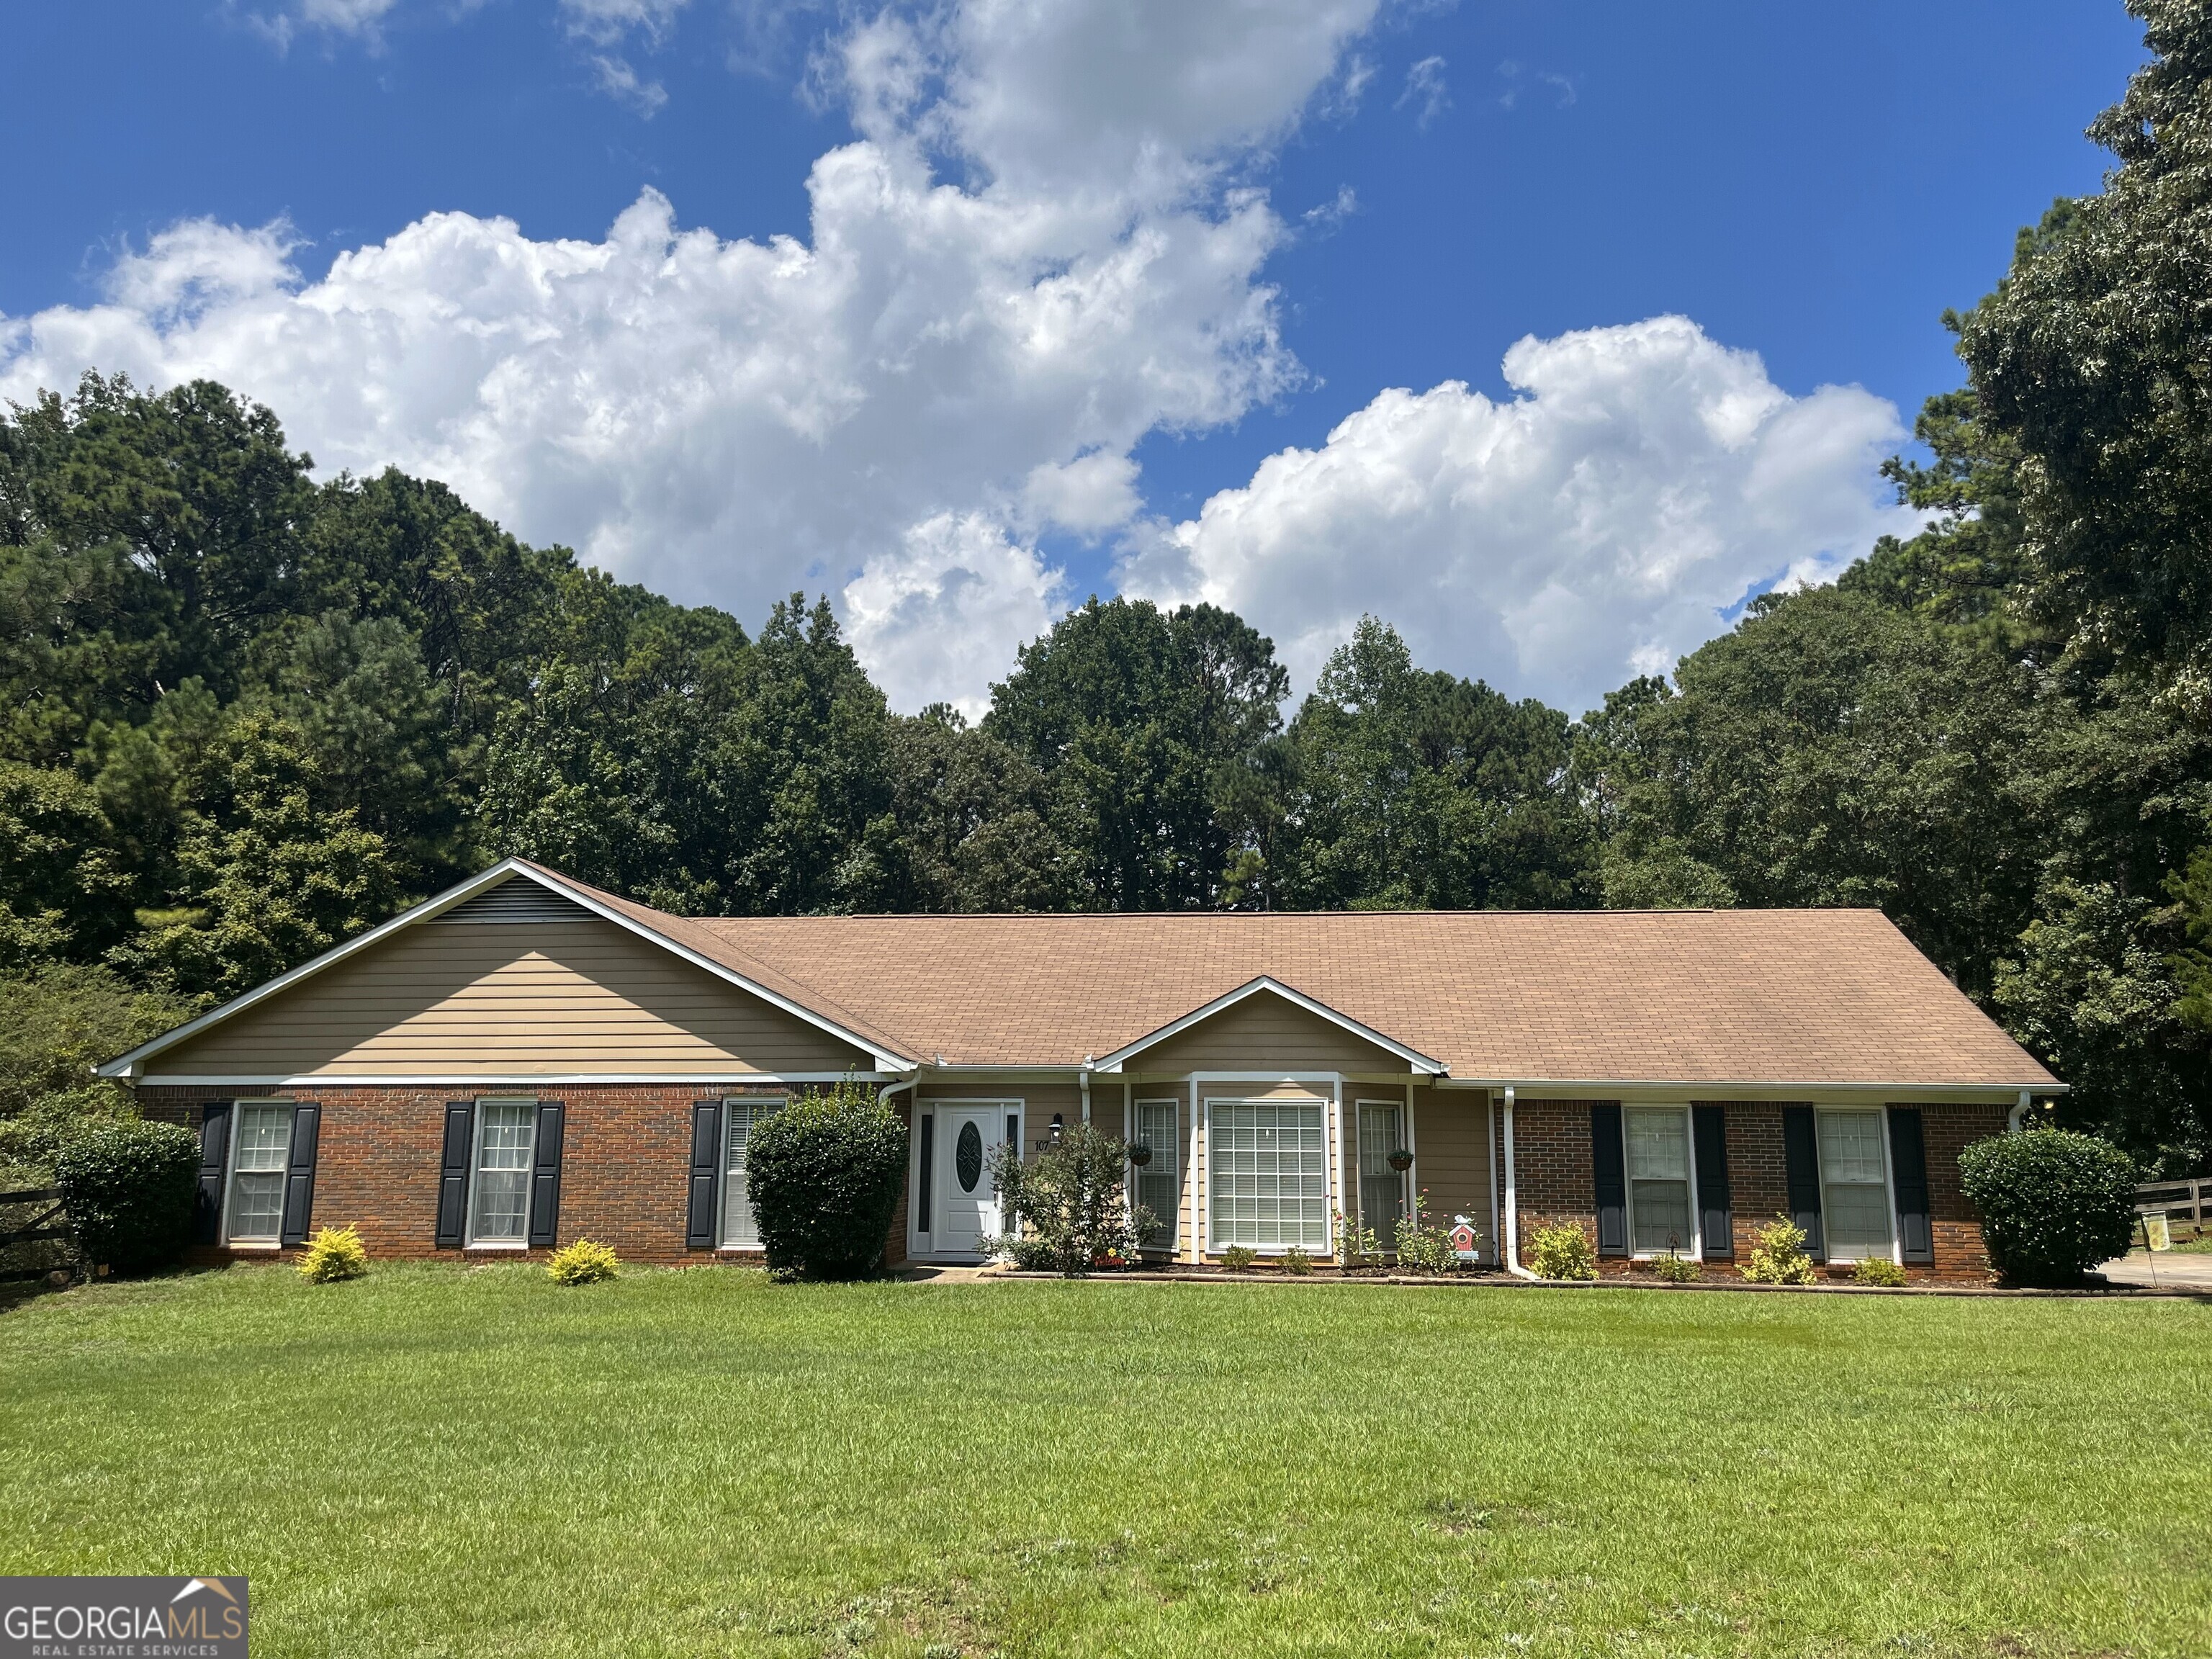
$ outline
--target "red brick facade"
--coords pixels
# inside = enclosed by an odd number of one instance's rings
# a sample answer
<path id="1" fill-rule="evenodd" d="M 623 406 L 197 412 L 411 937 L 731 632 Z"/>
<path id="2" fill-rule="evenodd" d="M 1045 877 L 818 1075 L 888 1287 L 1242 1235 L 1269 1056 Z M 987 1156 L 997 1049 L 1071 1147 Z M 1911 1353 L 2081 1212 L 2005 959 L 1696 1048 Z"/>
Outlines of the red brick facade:
<path id="1" fill-rule="evenodd" d="M 788 1091 L 676 1084 L 544 1085 L 538 1095 L 563 1103 L 562 1169 L 556 1240 L 562 1244 L 586 1237 L 611 1246 L 624 1259 L 644 1263 L 675 1264 L 747 1260 L 746 1254 L 685 1248 L 692 1105 L 699 1099 Z M 446 1102 L 492 1091 L 455 1085 L 272 1088 L 251 1097 L 317 1102 L 322 1106 L 311 1225 L 356 1224 L 373 1259 L 495 1259 L 544 1253 L 501 1248 L 465 1250 L 437 1248 L 435 1235 Z M 138 1091 L 144 1115 L 198 1127 L 204 1102 L 235 1098 L 241 1091 L 218 1088 L 146 1085 Z M 887 1238 L 890 1261 L 905 1259 L 906 1212 L 902 1195 Z M 892 1102 L 902 1121 L 910 1115 L 903 1097 Z"/>
<path id="2" fill-rule="evenodd" d="M 1589 1101 L 1535 1100 L 1516 1103 L 1514 1135 L 1518 1226 L 1523 1247 L 1534 1227 L 1566 1223 L 1579 1225 L 1595 1241 L 1596 1222 Z M 1905 1266 L 1909 1279 L 1957 1283 L 1984 1283 L 1989 1272 L 1978 1218 L 1960 1188 L 1959 1154 L 1972 1142 L 2003 1132 L 2008 1109 L 2000 1105 L 1920 1104 L 1928 1170 L 1934 1262 Z M 1727 1102 L 1724 1105 L 1735 1263 L 1747 1261 L 1760 1229 L 1788 1209 L 1781 1102 Z M 1601 1273 L 1626 1275 L 1637 1269 L 1626 1257 L 1601 1257 Z M 1502 1170 L 1504 1130 L 1501 1114 L 1499 1154 Z"/>

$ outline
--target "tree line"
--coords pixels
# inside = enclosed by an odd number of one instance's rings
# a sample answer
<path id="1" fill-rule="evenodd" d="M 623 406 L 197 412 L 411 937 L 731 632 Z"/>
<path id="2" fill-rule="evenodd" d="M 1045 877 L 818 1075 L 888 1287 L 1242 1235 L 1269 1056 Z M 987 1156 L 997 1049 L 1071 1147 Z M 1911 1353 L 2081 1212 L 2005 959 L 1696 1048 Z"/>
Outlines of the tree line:
<path id="1" fill-rule="evenodd" d="M 677 913 L 1871 905 L 1881 908 L 1973 998 L 2077 1087 L 2063 1112 L 2167 1173 L 2207 1168 L 2212 1138 L 2212 136 L 2193 112 L 2212 93 L 2212 33 L 2202 0 L 2141 0 L 2154 58 L 2092 131 L 2116 157 L 2105 186 L 2022 232 L 1996 291 L 1950 316 L 1966 384 L 1927 403 L 1915 428 L 1926 455 L 1886 469 L 1926 529 L 1881 543 L 1831 586 L 1757 599 L 1735 629 L 1581 719 L 1417 663 L 1385 622 L 1364 620 L 1285 720 L 1289 681 L 1267 639 L 1224 610 L 1093 599 L 1028 646 L 974 724 L 947 706 L 896 714 L 844 642 L 827 602 L 793 594 L 753 631 L 716 609 L 684 607 L 511 537 L 438 483 L 398 474 L 317 482 L 271 414 L 206 382 L 152 394 L 98 374 L 0 420 L 0 969 L 19 982 L 0 1021 L 1 1115 L 64 1085 L 27 1009 L 84 1009 L 70 1054 L 258 982 L 501 855 L 518 853 Z"/>

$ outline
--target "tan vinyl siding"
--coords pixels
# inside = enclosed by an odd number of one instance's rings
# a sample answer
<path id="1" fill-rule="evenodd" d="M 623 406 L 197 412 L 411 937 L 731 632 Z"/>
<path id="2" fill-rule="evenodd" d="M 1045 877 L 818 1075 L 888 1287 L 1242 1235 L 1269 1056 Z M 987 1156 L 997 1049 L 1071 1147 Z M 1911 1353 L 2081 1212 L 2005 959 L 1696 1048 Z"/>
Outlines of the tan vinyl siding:
<path id="1" fill-rule="evenodd" d="M 1410 1069 L 1405 1060 L 1362 1037 L 1273 994 L 1261 990 L 1144 1051 L 1137 1060 L 1147 1073 L 1216 1070 L 1246 1072 L 1285 1071 L 1405 1072 Z"/>
<path id="2" fill-rule="evenodd" d="M 1477 1091 L 1442 1091 L 1417 1088 L 1414 1091 L 1414 1164 L 1412 1172 L 1414 1191 L 1428 1193 L 1431 1224 L 1449 1227 L 1455 1214 L 1468 1215 L 1481 1235 L 1486 1255 L 1492 1247 L 1488 1096 Z"/>
<path id="3" fill-rule="evenodd" d="M 791 1014 L 604 919 L 493 925 L 427 924 L 409 927 L 160 1054 L 149 1066 L 149 1081 L 161 1076 L 480 1076 L 591 1072 L 651 1074 L 716 1070 L 783 1073 L 871 1069 L 871 1057 Z"/>

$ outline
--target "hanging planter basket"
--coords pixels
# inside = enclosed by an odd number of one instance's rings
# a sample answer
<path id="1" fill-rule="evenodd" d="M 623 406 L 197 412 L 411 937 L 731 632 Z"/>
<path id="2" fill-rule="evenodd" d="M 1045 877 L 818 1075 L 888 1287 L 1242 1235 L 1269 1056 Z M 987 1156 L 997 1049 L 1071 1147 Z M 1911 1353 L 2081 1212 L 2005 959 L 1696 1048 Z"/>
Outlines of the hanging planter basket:
<path id="1" fill-rule="evenodd" d="M 1413 1154 L 1409 1149 L 1400 1147 L 1389 1152 L 1387 1161 L 1392 1170 L 1402 1174 L 1411 1167 L 1414 1160 Z"/>
<path id="2" fill-rule="evenodd" d="M 1132 1144 L 1127 1150 L 1127 1158 L 1132 1166 L 1141 1168 L 1150 1164 L 1153 1156 L 1152 1150 L 1148 1145 L 1139 1142 Z"/>

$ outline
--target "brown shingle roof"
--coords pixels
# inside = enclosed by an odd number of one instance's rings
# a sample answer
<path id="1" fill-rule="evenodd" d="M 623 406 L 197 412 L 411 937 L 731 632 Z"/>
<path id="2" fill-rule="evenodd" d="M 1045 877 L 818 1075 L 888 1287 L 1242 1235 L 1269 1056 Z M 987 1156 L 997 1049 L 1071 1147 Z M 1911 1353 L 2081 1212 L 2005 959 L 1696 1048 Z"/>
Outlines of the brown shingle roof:
<path id="1" fill-rule="evenodd" d="M 2048 1087 L 2056 1080 L 1951 984 L 1875 910 L 957 915 L 683 919 L 598 895 L 675 940 L 896 1050 L 956 1064 L 1068 1066 L 1114 1051 L 1266 975 L 1449 1066 L 1459 1079 Z"/>

